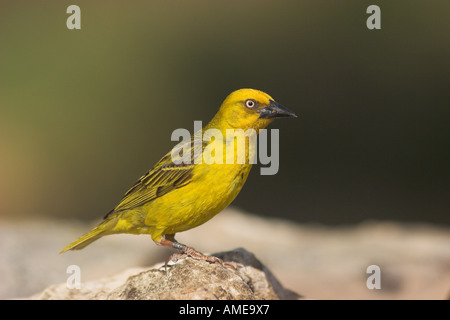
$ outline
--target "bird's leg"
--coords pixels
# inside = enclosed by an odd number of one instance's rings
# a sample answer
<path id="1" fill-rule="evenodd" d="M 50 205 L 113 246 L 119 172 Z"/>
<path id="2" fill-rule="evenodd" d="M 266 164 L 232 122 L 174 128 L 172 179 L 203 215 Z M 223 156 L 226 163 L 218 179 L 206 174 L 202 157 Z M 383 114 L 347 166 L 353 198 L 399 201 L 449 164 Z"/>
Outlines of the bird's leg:
<path id="1" fill-rule="evenodd" d="M 175 262 L 183 256 L 186 255 L 191 257 L 197 260 L 203 260 L 212 263 L 217 263 L 226 266 L 230 266 L 236 269 L 236 263 L 231 263 L 225 262 L 221 259 L 217 257 L 213 256 L 206 255 L 192 248 L 180 243 L 175 240 L 174 235 L 166 235 L 163 237 L 155 244 L 171 247 L 178 250 L 182 251 L 182 253 L 176 253 L 172 255 L 167 259 L 165 263 L 166 268 L 169 261 Z"/>
<path id="2" fill-rule="evenodd" d="M 171 256 L 166 262 L 171 261 L 176 262 L 181 256 L 185 255 L 189 256 L 197 260 L 202 260 L 207 261 L 211 263 L 215 263 L 224 264 L 224 262 L 219 258 L 212 256 L 206 255 L 192 248 L 180 243 L 175 240 L 174 235 L 166 235 L 163 237 L 155 244 L 171 247 L 175 249 L 179 250 L 183 253 L 176 253 Z"/>

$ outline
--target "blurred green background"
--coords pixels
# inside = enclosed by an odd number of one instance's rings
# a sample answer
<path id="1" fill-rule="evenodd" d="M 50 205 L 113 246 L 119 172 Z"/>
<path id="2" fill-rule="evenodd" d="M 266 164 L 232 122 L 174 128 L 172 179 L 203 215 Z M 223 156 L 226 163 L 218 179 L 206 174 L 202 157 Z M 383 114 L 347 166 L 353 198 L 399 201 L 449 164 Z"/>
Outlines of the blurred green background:
<path id="1" fill-rule="evenodd" d="M 254 213 L 298 221 L 331 224 L 356 223 L 367 219 L 429 222 L 449 225 L 450 157 L 450 1 L 96 1 L 1 1 L 0 6 L 0 206 L 1 216 L 99 219 L 116 205 L 126 190 L 175 144 L 169 140 L 175 128 L 193 129 L 193 120 L 209 121 L 227 95 L 236 88 L 249 87 L 265 91 L 299 115 L 299 119 L 281 119 L 270 126 L 280 129 L 280 170 L 276 176 L 260 176 L 258 167 L 254 167 L 245 187 L 233 204 Z M 382 30 L 366 29 L 366 8 L 372 4 L 380 5 Z M 81 30 L 68 30 L 66 7 L 75 3 L 81 7 Z"/>

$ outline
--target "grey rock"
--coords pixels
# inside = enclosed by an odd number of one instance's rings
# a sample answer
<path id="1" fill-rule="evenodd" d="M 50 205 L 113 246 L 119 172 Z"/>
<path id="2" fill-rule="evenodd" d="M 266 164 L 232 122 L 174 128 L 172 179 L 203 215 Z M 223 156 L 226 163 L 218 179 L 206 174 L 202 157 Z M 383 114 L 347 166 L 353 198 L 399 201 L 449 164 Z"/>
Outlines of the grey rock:
<path id="1" fill-rule="evenodd" d="M 237 249 L 232 251 L 215 254 L 227 261 L 240 262 L 245 267 L 232 268 L 193 259 L 189 257 L 180 260 L 164 269 L 163 263 L 147 269 L 143 268 L 129 269 L 113 276 L 83 283 L 80 289 L 69 289 L 65 283 L 48 287 L 42 292 L 34 295 L 29 299 L 64 300 L 68 299 L 77 300 L 91 299 L 126 300 L 231 300 L 282 299 L 297 299 L 301 296 L 284 288 L 268 269 L 249 252 L 244 249 Z"/>

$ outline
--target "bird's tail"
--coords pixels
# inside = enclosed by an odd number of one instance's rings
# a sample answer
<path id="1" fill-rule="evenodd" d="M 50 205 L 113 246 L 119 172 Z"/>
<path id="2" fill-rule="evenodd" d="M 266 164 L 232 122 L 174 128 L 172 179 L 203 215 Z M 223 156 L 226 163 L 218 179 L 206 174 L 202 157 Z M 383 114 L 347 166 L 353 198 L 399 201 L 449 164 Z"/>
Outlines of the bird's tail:
<path id="1" fill-rule="evenodd" d="M 100 224 L 89 232 L 85 234 L 67 246 L 60 252 L 60 254 L 70 250 L 77 250 L 82 249 L 96 240 L 103 236 L 114 233 L 112 231 L 114 227 L 117 222 L 116 219 L 107 219 Z"/>

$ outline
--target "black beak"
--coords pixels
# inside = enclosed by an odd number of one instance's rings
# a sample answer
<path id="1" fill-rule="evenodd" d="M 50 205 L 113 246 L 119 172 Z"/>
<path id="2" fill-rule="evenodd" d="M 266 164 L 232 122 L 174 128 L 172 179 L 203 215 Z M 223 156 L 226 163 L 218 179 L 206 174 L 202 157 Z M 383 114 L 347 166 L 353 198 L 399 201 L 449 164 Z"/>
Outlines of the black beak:
<path id="1" fill-rule="evenodd" d="M 270 104 L 266 107 L 257 111 L 257 112 L 261 113 L 259 118 L 270 118 L 289 117 L 297 117 L 294 112 L 293 112 L 287 108 L 276 102 L 272 100 L 270 100 Z"/>

